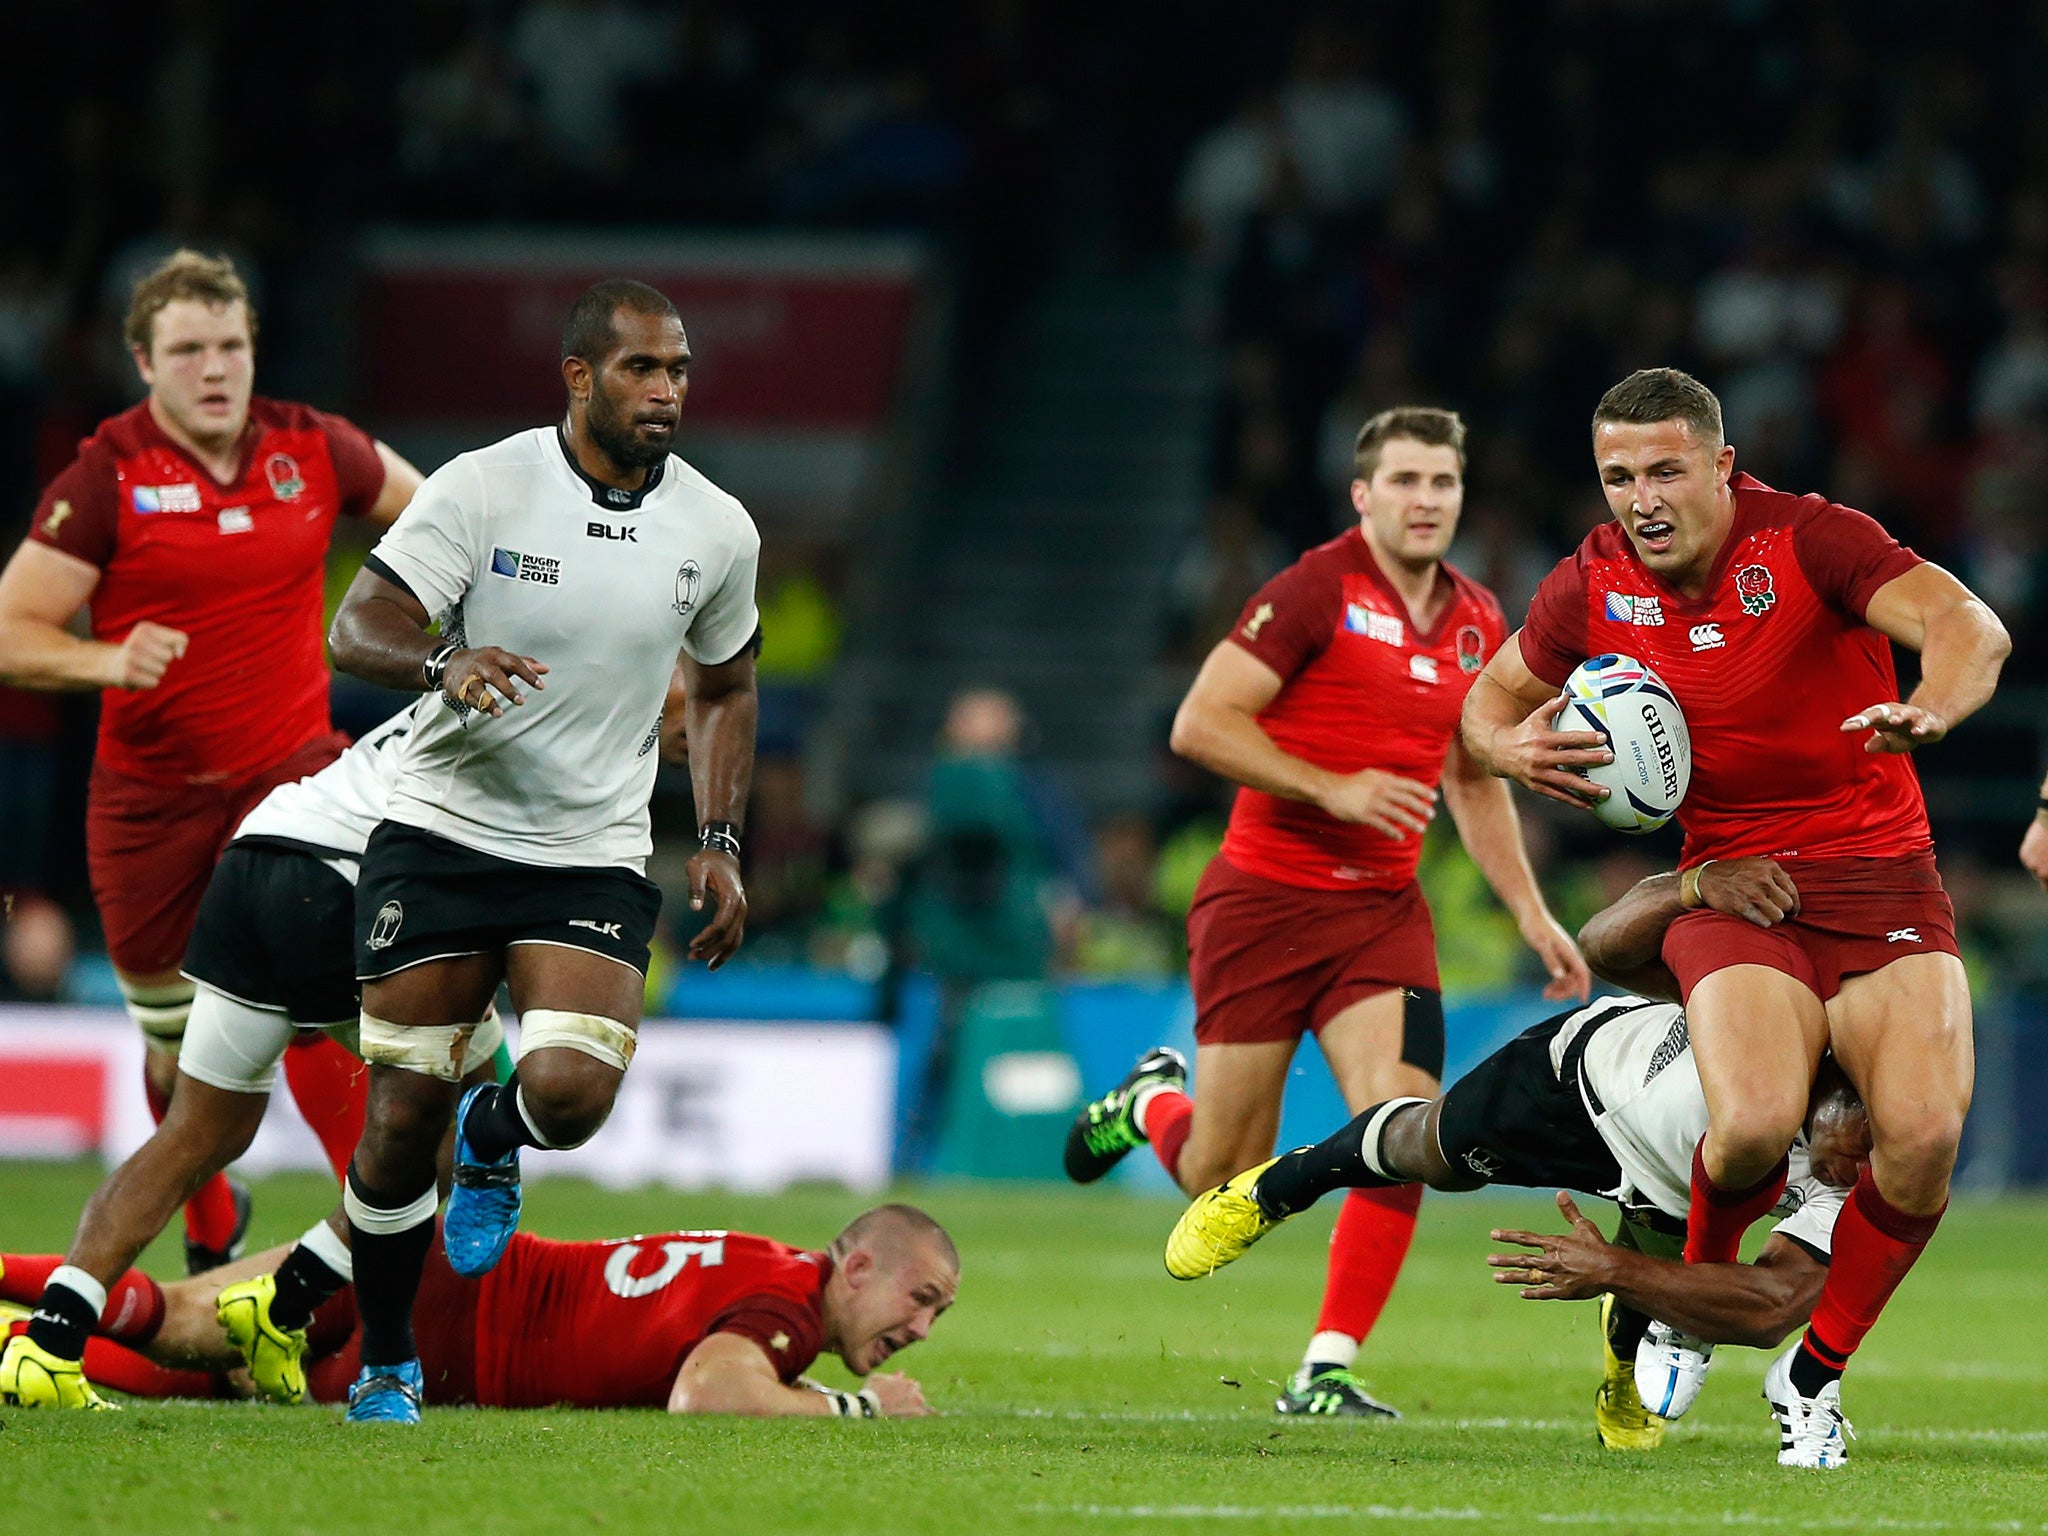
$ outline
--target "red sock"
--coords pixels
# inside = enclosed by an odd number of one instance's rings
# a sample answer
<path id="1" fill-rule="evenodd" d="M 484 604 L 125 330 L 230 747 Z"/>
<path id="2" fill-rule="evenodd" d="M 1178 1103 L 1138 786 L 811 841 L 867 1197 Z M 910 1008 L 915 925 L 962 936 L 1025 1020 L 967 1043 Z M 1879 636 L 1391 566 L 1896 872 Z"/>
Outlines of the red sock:
<path id="1" fill-rule="evenodd" d="M 1776 1205 L 1786 1186 L 1789 1163 L 1785 1157 L 1757 1183 L 1745 1189 L 1729 1190 L 1717 1185 L 1706 1172 L 1702 1152 L 1704 1138 L 1694 1153 L 1684 1258 L 1687 1263 L 1736 1263 L 1745 1230 Z"/>
<path id="2" fill-rule="evenodd" d="M 347 1167 L 364 1128 L 367 1087 L 367 1066 L 330 1037 L 316 1031 L 298 1031 L 283 1058 L 284 1074 L 296 1104 L 319 1139 L 338 1181 L 345 1181 Z"/>
<path id="3" fill-rule="evenodd" d="M 1182 1092 L 1162 1088 L 1150 1098 L 1145 1107 L 1143 1127 L 1153 1151 L 1168 1174 L 1178 1180 L 1178 1163 L 1190 1132 L 1194 1105 L 1192 1099 Z"/>
<path id="4" fill-rule="evenodd" d="M 1316 1327 L 1318 1333 L 1333 1332 L 1362 1342 L 1369 1336 L 1390 1295 L 1412 1241 L 1424 1189 L 1420 1183 L 1387 1188 L 1351 1190 L 1341 1205 L 1332 1235 L 1325 1292 Z"/>
<path id="5" fill-rule="evenodd" d="M 133 1346 L 145 1345 L 161 1327 L 166 1303 L 160 1284 L 139 1270 L 129 1269 L 109 1287 L 96 1334 Z M 66 1262 L 64 1255 L 28 1255 L 0 1254 L 0 1299 L 30 1306 L 39 1300 L 51 1274 Z"/>
<path id="6" fill-rule="evenodd" d="M 214 1251 L 224 1251 L 232 1240 L 237 1219 L 233 1194 L 224 1174 L 215 1174 L 188 1199 L 184 1209 L 185 1229 L 189 1239 Z M 154 1121 L 161 1125 L 169 1106 L 169 1096 L 163 1093 L 145 1076 L 146 1099 Z"/>
<path id="7" fill-rule="evenodd" d="M 211 1371 L 175 1370 L 160 1365 L 122 1345 L 95 1336 L 87 1342 L 83 1363 L 86 1377 L 91 1383 L 145 1398 L 184 1397 L 213 1398 L 217 1379 Z"/>
<path id="8" fill-rule="evenodd" d="M 1922 1217 L 1899 1211 L 1881 1196 L 1866 1168 L 1836 1222 L 1827 1277 L 1814 1311 L 1807 1342 L 1817 1357 L 1836 1371 L 1860 1345 L 1895 1290 L 1918 1259 L 1941 1219 L 1942 1211 Z"/>

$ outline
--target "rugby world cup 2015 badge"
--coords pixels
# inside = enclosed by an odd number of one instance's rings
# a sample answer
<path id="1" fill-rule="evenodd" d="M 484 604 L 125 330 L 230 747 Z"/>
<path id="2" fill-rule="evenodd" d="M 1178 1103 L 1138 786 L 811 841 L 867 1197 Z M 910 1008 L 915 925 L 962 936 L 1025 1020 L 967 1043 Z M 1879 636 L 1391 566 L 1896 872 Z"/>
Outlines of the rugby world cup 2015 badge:
<path id="1" fill-rule="evenodd" d="M 274 497 L 282 502 L 296 500 L 306 487 L 299 467 L 291 455 L 280 452 L 269 455 L 265 465 L 265 475 Z"/>
<path id="2" fill-rule="evenodd" d="M 697 604 L 701 587 L 701 571 L 695 560 L 686 560 L 677 572 L 673 607 L 679 615 L 688 616 Z"/>

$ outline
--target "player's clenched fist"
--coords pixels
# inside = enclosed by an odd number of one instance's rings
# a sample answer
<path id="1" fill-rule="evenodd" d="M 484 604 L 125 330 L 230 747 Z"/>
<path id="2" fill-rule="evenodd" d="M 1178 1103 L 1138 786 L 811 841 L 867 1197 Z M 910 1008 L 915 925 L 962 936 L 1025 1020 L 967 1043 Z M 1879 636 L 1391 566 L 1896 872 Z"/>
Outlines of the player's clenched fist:
<path id="1" fill-rule="evenodd" d="M 185 654 L 188 644 L 187 633 L 146 621 L 138 623 L 113 650 L 107 686 L 129 690 L 147 690 L 157 686 L 172 662 Z"/>
<path id="2" fill-rule="evenodd" d="M 1367 825 L 1389 837 L 1398 839 L 1425 831 L 1434 814 L 1437 792 L 1430 786 L 1381 770 L 1368 769 L 1334 779 L 1318 798 L 1318 807 L 1338 821 Z"/>
<path id="3" fill-rule="evenodd" d="M 932 1411 L 923 1398 L 920 1384 L 903 1372 L 871 1374 L 865 1381 L 864 1388 L 874 1393 L 883 1417 L 929 1416 Z"/>
<path id="4" fill-rule="evenodd" d="M 1513 779 L 1539 795 L 1582 809 L 1606 797 L 1608 791 L 1591 783 L 1578 769 L 1613 762 L 1613 754 L 1600 732 L 1557 730 L 1555 722 L 1568 700 L 1562 696 L 1544 701 L 1518 724 L 1498 731 L 1493 739 L 1491 757 L 1494 772 Z"/>
<path id="5" fill-rule="evenodd" d="M 495 646 L 456 651 L 447 664 L 442 683 L 444 692 L 455 701 L 493 717 L 502 716 L 505 704 L 520 705 L 526 701 L 515 680 L 523 680 L 539 690 L 545 687 L 543 676 L 550 669 L 535 658 L 522 656 Z"/>

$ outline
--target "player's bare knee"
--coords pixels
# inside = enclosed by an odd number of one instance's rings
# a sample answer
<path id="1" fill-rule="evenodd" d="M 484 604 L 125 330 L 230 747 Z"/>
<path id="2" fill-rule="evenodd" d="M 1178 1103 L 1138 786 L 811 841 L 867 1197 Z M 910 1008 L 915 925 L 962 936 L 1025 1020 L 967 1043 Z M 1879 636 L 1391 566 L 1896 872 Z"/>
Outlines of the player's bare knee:
<path id="1" fill-rule="evenodd" d="M 1703 1157 L 1710 1175 L 1722 1186 L 1748 1186 L 1767 1175 L 1788 1150 L 1801 1125 L 1802 1107 L 1788 1103 L 1784 1104 L 1746 1103 L 1732 1107 L 1715 1118 L 1704 1143 Z"/>
<path id="2" fill-rule="evenodd" d="M 607 1063 L 573 1049 L 545 1048 L 522 1055 L 518 1069 L 521 1108 L 551 1147 L 573 1147 L 589 1139 L 602 1126 L 612 1108 L 623 1073 Z"/>

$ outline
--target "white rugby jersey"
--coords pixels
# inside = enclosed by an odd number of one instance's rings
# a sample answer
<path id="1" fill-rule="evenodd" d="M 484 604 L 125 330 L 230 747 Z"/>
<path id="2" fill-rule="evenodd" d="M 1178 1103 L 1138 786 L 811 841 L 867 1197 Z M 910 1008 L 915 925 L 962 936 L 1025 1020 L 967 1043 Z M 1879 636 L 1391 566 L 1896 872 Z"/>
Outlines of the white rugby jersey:
<path id="1" fill-rule="evenodd" d="M 1603 1192 L 1624 1205 L 1650 1205 L 1682 1221 L 1689 1207 L 1693 1153 L 1710 1120 L 1681 1006 L 1632 996 L 1598 999 L 1570 1017 L 1551 1043 L 1552 1068 L 1558 1071 L 1572 1039 L 1588 1026 L 1594 1031 L 1585 1048 L 1580 1083 L 1596 1130 L 1623 1172 L 1619 1188 Z M 1848 1193 L 1811 1176 L 1804 1134 L 1791 1147 L 1787 1189 L 1775 1210 L 1779 1232 L 1824 1258 L 1830 1253 L 1833 1227 Z"/>
<path id="2" fill-rule="evenodd" d="M 359 859 L 375 826 L 384 818 L 401 746 L 433 701 L 423 698 L 364 735 L 330 764 L 313 775 L 274 788 L 252 809 L 235 831 L 234 839 L 255 836 L 298 842 L 328 853 Z"/>
<path id="3" fill-rule="evenodd" d="M 440 622 L 443 634 L 468 646 L 497 646 L 546 664 L 545 688 L 519 683 L 525 702 L 494 718 L 440 698 L 403 744 L 386 817 L 494 856 L 533 865 L 642 868 L 651 847 L 648 807 L 658 764 L 658 726 L 678 652 L 710 666 L 731 660 L 751 641 L 758 624 L 754 593 L 760 538 L 741 504 L 673 454 L 632 494 L 593 482 L 574 464 L 557 428 L 529 430 L 453 460 L 430 476 L 372 554 L 373 568 L 405 585 Z"/>

